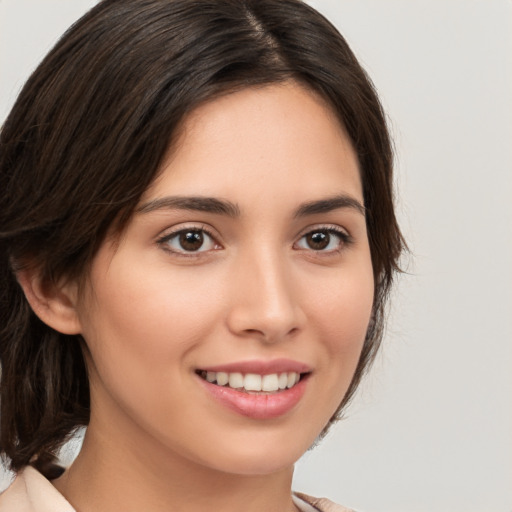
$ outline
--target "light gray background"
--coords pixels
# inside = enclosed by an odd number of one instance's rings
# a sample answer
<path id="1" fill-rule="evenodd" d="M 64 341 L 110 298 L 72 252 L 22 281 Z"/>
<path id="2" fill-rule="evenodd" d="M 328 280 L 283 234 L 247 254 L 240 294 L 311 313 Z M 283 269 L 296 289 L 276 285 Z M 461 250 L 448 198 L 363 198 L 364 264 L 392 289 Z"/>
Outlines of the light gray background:
<path id="1" fill-rule="evenodd" d="M 318 448 L 308 453 L 297 465 L 295 488 L 315 495 L 324 495 L 362 511 L 385 512 L 512 512 L 512 71 L 512 1 L 504 0 L 318 0 L 310 2 L 338 26 L 372 77 L 387 109 L 396 143 L 400 220 L 414 255 L 396 293 L 386 340 L 379 360 L 345 419 Z M 0 122 L 4 119 L 23 81 L 65 28 L 96 2 L 92 0 L 0 0 Z"/>

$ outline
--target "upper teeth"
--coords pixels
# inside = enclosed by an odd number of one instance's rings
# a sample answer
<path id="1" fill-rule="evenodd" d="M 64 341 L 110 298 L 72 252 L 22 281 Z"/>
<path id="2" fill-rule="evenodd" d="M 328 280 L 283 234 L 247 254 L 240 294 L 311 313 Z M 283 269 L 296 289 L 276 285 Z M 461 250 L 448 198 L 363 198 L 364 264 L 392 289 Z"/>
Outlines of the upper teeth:
<path id="1" fill-rule="evenodd" d="M 208 371 L 204 376 L 208 382 L 215 383 L 221 386 L 228 386 L 237 389 L 243 388 L 247 391 L 262 391 L 271 392 L 293 387 L 300 379 L 300 374 L 296 372 L 287 372 L 263 375 L 249 373 L 244 375 L 241 373 L 214 372 Z"/>

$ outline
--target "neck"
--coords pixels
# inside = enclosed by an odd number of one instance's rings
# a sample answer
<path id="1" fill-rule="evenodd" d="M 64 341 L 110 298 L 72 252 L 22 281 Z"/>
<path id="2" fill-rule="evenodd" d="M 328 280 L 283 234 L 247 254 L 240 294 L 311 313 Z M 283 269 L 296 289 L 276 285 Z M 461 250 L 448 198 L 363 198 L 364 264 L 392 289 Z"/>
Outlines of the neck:
<path id="1" fill-rule="evenodd" d="M 212 510 L 223 512 L 259 512 L 263 510 L 270 512 L 296 511 L 291 498 L 293 466 L 271 474 L 261 475 L 246 475 L 232 474 L 205 467 L 186 458 L 148 443 L 134 445 L 123 441 L 121 436 L 99 435 L 92 422 L 85 437 L 81 452 L 71 467 L 53 484 L 79 512 L 108 512 L 129 511 L 162 512 L 170 510 L 189 512 Z"/>

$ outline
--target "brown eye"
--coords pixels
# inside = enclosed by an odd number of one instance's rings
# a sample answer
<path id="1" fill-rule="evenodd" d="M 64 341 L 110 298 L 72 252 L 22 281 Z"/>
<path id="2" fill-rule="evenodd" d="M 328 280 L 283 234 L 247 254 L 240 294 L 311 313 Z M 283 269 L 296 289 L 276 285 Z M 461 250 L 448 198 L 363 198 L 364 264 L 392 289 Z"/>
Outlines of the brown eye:
<path id="1" fill-rule="evenodd" d="M 330 240 L 330 234 L 323 232 L 317 232 L 306 235 L 306 242 L 309 247 L 314 250 L 322 250 L 326 248 L 329 244 Z"/>
<path id="2" fill-rule="evenodd" d="M 189 253 L 200 253 L 212 250 L 218 247 L 212 236 L 202 229 L 183 229 L 168 235 L 159 240 L 159 244 L 163 246 L 165 249 L 175 253 L 180 253 L 184 254 Z"/>
<path id="3" fill-rule="evenodd" d="M 198 231 L 187 231 L 179 234 L 179 246 L 186 251 L 198 251 L 202 246 L 204 242 L 204 237 L 202 232 Z"/>
<path id="4" fill-rule="evenodd" d="M 318 252 L 323 252 L 327 253 L 336 251 L 342 249 L 344 245 L 349 244 L 351 240 L 350 236 L 346 233 L 338 229 L 327 228 L 325 229 L 319 229 L 311 231 L 300 238 L 296 244 L 296 247 L 303 250 L 310 250 Z"/>

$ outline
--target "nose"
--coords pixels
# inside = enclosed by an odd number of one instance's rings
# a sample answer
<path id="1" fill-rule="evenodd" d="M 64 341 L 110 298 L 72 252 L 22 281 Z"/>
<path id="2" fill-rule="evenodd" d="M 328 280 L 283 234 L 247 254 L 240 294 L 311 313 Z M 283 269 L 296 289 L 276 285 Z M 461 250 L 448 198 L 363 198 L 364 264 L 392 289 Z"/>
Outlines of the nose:
<path id="1" fill-rule="evenodd" d="M 305 315 L 301 307 L 295 284 L 287 265 L 286 259 L 278 254 L 260 254 L 247 258 L 241 258 L 233 275 L 230 305 L 227 317 L 228 329 L 239 336 L 257 338 L 266 343 L 274 343 L 287 338 L 301 330 L 305 321 Z"/>

